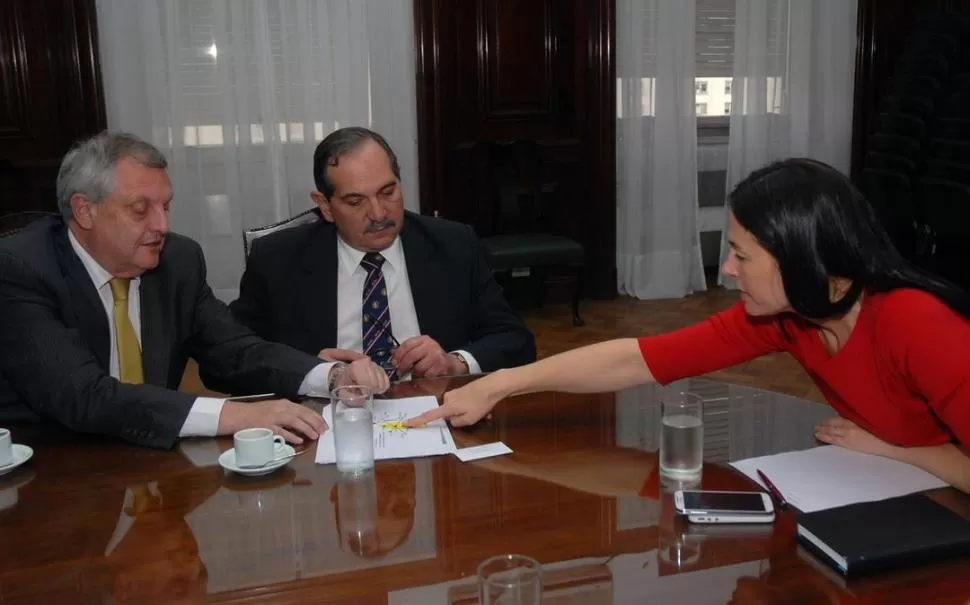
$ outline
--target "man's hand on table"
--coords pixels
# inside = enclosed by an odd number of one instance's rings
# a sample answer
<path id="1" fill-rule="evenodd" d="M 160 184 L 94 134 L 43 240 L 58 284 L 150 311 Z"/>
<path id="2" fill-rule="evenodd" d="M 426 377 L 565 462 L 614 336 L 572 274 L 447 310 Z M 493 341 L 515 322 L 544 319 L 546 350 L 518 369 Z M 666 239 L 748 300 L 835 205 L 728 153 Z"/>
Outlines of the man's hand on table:
<path id="1" fill-rule="evenodd" d="M 413 378 L 429 378 L 467 374 L 469 369 L 456 355 L 446 352 L 437 341 L 425 335 L 407 339 L 392 352 L 392 360 L 400 375 L 410 372 Z"/>
<path id="2" fill-rule="evenodd" d="M 240 430 L 248 428 L 269 428 L 276 434 L 282 435 L 287 442 L 297 445 L 304 443 L 304 439 L 317 440 L 329 427 L 320 414 L 309 407 L 284 399 L 275 399 L 250 403 L 228 400 L 224 404 L 219 418 L 218 433 L 222 435 L 231 435 Z"/>
<path id="3" fill-rule="evenodd" d="M 349 363 L 342 375 L 338 379 L 335 386 L 360 385 L 370 387 L 375 395 L 386 392 L 390 386 L 390 381 L 386 371 L 367 357 L 363 357 Z"/>

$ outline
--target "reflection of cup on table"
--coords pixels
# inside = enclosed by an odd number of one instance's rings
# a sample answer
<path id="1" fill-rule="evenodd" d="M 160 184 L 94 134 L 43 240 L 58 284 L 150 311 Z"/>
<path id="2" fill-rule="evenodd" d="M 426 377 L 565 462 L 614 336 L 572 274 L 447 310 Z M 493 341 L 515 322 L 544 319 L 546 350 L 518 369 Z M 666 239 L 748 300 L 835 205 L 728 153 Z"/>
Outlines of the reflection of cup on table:
<path id="1" fill-rule="evenodd" d="M 35 471 L 31 468 L 26 468 L 12 478 L 8 477 L 4 477 L 0 482 L 0 512 L 12 508 L 17 505 L 19 498 L 19 489 L 25 486 L 31 482 L 35 475 Z"/>
<path id="2" fill-rule="evenodd" d="M 331 395 L 335 453 L 337 469 L 341 472 L 355 474 L 373 469 L 374 463 L 373 394 L 368 386 L 349 385 L 334 389 Z"/>
<path id="3" fill-rule="evenodd" d="M 11 508 L 18 503 L 18 490 L 14 488 L 9 489 L 0 489 L 0 511 Z"/>
<path id="4" fill-rule="evenodd" d="M 281 456 L 285 441 L 282 436 L 275 435 L 271 429 L 265 428 L 252 428 L 239 431 L 234 434 L 234 449 L 236 465 L 240 467 L 264 465 Z"/>
<path id="5" fill-rule="evenodd" d="M 508 554 L 488 558 L 478 566 L 479 592 L 479 601 L 481 605 L 538 605 L 542 602 L 543 588 L 542 565 L 533 558 L 516 554 Z"/>
<path id="6" fill-rule="evenodd" d="M 13 462 L 12 436 L 9 430 L 4 428 L 0 428 L 0 466 L 6 466 Z"/>
<path id="7" fill-rule="evenodd" d="M 703 399 L 697 395 L 685 392 L 667 392 L 662 399 L 662 420 L 660 454 L 660 468 L 662 476 L 682 481 L 689 481 L 700 477 L 703 464 Z"/>

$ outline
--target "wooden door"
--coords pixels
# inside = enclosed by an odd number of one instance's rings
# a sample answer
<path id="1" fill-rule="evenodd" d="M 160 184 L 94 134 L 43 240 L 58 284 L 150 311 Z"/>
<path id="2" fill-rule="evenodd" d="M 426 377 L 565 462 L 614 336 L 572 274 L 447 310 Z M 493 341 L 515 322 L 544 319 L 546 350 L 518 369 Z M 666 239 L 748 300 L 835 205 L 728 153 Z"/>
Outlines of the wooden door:
<path id="1" fill-rule="evenodd" d="M 98 63 L 95 0 L 3 0 L 0 4 L 0 215 L 23 210 L 56 210 L 55 181 L 61 159 L 76 139 L 99 132 L 105 128 L 105 114 L 102 88 Z"/>
<path id="2" fill-rule="evenodd" d="M 475 144 L 484 141 L 536 140 L 541 144 L 544 185 L 555 207 L 543 225 L 546 230 L 574 238 L 585 246 L 587 255 L 587 294 L 596 298 L 614 298 L 616 291 L 615 231 L 615 125 L 614 0 L 415 0 L 421 213 L 439 215 L 471 224 L 482 237 L 496 232 L 496 210 L 475 186 Z"/>

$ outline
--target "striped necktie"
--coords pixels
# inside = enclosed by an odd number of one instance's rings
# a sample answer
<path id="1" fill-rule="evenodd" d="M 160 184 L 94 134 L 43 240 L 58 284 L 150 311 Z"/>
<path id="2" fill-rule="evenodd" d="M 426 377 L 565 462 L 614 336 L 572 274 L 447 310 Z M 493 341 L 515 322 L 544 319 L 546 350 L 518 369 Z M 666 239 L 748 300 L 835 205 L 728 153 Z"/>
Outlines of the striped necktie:
<path id="1" fill-rule="evenodd" d="M 386 261 L 380 253 L 367 253 L 360 262 L 367 272 L 362 299 L 362 316 L 363 352 L 386 371 L 393 380 L 395 371 L 391 362 L 391 352 L 394 346 L 391 324 L 391 319 L 386 285 L 381 266 Z"/>

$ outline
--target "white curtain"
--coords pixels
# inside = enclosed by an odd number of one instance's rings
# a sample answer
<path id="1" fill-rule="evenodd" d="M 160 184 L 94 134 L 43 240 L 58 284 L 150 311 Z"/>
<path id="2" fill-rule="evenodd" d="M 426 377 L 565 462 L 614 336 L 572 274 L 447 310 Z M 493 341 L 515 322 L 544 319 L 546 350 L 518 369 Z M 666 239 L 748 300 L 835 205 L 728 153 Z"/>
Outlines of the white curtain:
<path id="1" fill-rule="evenodd" d="M 155 143 L 168 156 L 175 197 L 171 213 L 173 230 L 198 240 L 206 253 L 211 288 L 225 301 L 235 298 L 244 262 L 242 229 L 270 224 L 310 208 L 309 192 L 313 190 L 312 157 L 316 144 L 335 128 L 353 125 L 368 126 L 384 135 L 400 159 L 407 208 L 418 209 L 418 200 L 413 18 L 411 0 L 355 1 L 351 0 L 97 0 L 101 58 L 109 128 L 131 131 Z"/>
<path id="2" fill-rule="evenodd" d="M 728 193 L 750 172 L 773 161 L 793 157 L 809 157 L 828 163 L 845 172 L 850 168 L 857 0 L 736 0 L 734 64 L 727 178 Z M 728 246 L 725 228 L 722 233 L 721 262 L 727 257 Z M 721 283 L 734 288 L 732 280 L 721 275 Z"/>
<path id="3" fill-rule="evenodd" d="M 695 94 L 695 2 L 681 0 L 616 0 L 617 77 L 617 255 L 619 292 L 639 298 L 674 298 L 705 289 L 697 226 L 697 172 Z"/>

